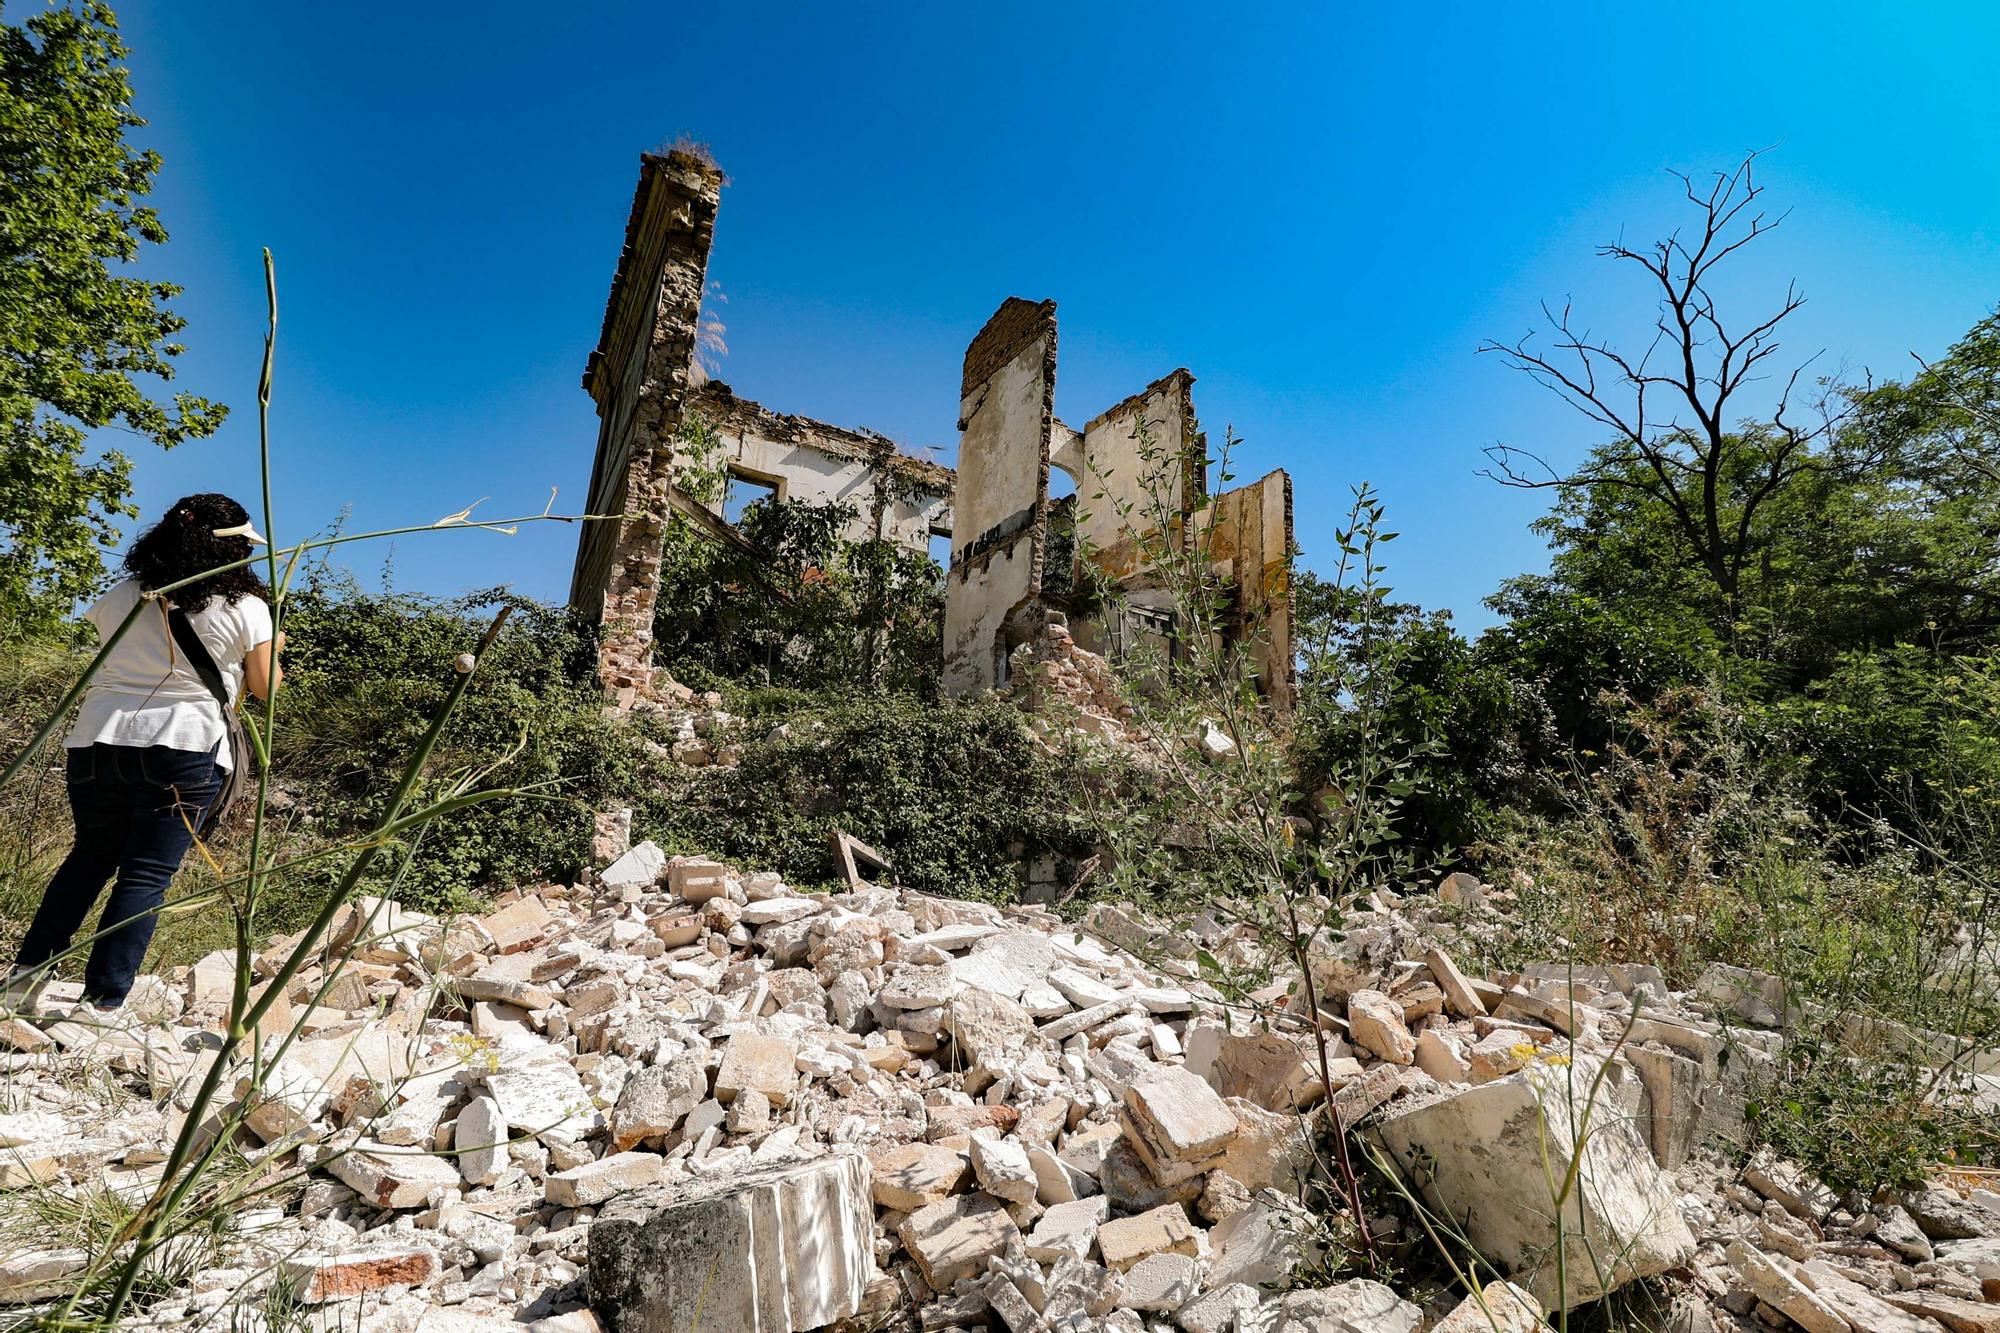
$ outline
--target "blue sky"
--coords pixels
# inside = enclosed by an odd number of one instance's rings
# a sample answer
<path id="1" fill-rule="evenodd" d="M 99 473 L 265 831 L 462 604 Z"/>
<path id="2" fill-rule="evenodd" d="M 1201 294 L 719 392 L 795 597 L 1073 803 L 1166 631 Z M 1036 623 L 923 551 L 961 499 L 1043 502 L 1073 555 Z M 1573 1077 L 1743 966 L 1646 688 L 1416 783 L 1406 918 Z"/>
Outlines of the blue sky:
<path id="1" fill-rule="evenodd" d="M 1646 326 L 1648 296 L 1592 248 L 1615 237 L 1651 239 L 1685 218 L 1669 168 L 1706 173 L 1762 146 L 1770 202 L 1791 217 L 1738 265 L 1728 292 L 1750 312 L 1798 278 L 1810 301 L 1792 321 L 1787 350 L 1882 377 L 1938 352 L 2000 300 L 2000 137 L 1991 132 L 2000 5 L 1862 5 L 1816 3 L 1355 6 L 1034 5 L 122 6 L 146 140 L 166 157 L 155 200 L 173 236 L 144 266 L 187 287 L 181 385 L 236 407 L 220 436 L 173 451 L 136 450 L 138 497 L 149 515 L 185 490 L 255 491 L 254 389 L 263 318 L 260 246 L 276 254 L 283 313 L 274 410 L 278 535 L 294 538 L 350 509 L 354 529 L 428 521 L 484 496 L 491 515 L 582 505 L 597 423 L 578 379 L 597 332 L 641 153 L 685 132 L 709 143 L 728 174 L 711 269 L 728 329 L 723 378 L 764 404 L 951 450 L 962 348 L 1004 296 L 1057 299 L 1062 333 L 1056 411 L 1076 425 L 1178 364 L 1192 369 L 1204 425 L 1244 436 L 1239 474 L 1289 467 L 1307 561 L 1320 563 L 1354 482 L 1374 482 L 1400 531 L 1389 574 L 1400 595 L 1487 625 L 1481 598 L 1546 557 L 1528 527 L 1544 500 L 1478 478 L 1482 447 L 1503 440 L 1572 459 L 1594 439 L 1588 425 L 1475 347 L 1525 331 L 1541 299 L 1570 297 L 1600 331 Z M 546 599 L 565 595 L 575 529 L 551 524 L 510 538 L 461 531 L 397 542 L 395 586 L 445 593 L 502 583 Z M 373 583 L 387 552 L 369 548 L 352 562 Z"/>

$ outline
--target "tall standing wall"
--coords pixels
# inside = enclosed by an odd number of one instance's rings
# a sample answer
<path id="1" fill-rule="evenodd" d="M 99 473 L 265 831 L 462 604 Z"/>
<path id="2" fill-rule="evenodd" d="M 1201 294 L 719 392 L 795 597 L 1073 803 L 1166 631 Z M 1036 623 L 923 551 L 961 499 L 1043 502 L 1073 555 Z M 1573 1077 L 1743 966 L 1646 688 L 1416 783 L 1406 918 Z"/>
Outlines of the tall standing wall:
<path id="1" fill-rule="evenodd" d="M 1006 651 L 1030 632 L 1039 604 L 1048 522 L 1049 467 L 1054 426 L 1053 403 L 1056 350 L 1055 302 L 1008 298 L 967 348 L 962 377 L 959 426 L 961 435 L 953 510 L 953 553 L 947 579 L 942 682 L 947 694 L 964 695 L 1004 683 Z"/>
<path id="2" fill-rule="evenodd" d="M 600 622 L 599 675 L 609 695 L 622 706 L 646 695 L 652 684 L 652 623 L 658 595 L 663 535 L 673 477 L 674 446 L 693 381 L 701 302 L 723 177 L 719 167 L 695 154 L 679 150 L 664 155 L 646 154 L 598 346 L 590 358 L 582 382 L 595 401 L 600 427 L 586 512 L 617 517 L 584 525 L 573 574 L 569 604 Z"/>

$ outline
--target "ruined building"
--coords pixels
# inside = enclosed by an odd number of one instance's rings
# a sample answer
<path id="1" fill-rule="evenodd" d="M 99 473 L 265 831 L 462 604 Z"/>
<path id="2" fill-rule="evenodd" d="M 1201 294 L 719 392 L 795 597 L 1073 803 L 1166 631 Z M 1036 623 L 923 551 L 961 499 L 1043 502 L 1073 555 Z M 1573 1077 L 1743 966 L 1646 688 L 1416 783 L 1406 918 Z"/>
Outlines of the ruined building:
<path id="1" fill-rule="evenodd" d="M 1293 669 L 1288 569 L 1292 532 L 1290 481 L 1283 471 L 1211 498 L 1189 372 L 1174 371 L 1075 430 L 1053 415 L 1058 333 L 1055 302 L 1008 298 L 972 340 L 965 355 L 958 407 L 957 471 L 898 452 L 886 437 L 771 411 L 701 377 L 696 358 L 701 299 L 722 184 L 719 168 L 695 154 L 645 155 L 601 334 L 582 379 L 601 418 L 587 512 L 621 517 L 584 526 L 573 574 L 571 604 L 601 620 L 600 674 L 615 700 L 628 705 L 652 692 L 651 637 L 666 516 L 677 511 L 718 541 L 744 541 L 720 515 L 689 498 L 675 483 L 683 420 L 697 412 L 715 429 L 729 474 L 784 499 L 845 501 L 855 510 L 848 537 L 888 539 L 922 552 L 934 537 L 949 536 L 943 679 L 947 692 L 963 696 L 1007 685 L 1012 656 L 1062 615 L 1080 644 L 1116 658 L 1141 641 L 1173 654 L 1183 622 L 1133 529 L 1134 514 L 1166 508 L 1173 541 L 1201 531 L 1214 574 L 1231 595 L 1223 633 L 1247 645 L 1260 686 L 1281 707 L 1289 701 Z M 1084 605 L 1069 591 L 1087 585 L 1082 562 L 1119 595 Z M 1075 500 L 1051 499 L 1052 468 L 1075 481 Z M 1157 466 L 1161 451 L 1185 462 L 1169 472 Z"/>

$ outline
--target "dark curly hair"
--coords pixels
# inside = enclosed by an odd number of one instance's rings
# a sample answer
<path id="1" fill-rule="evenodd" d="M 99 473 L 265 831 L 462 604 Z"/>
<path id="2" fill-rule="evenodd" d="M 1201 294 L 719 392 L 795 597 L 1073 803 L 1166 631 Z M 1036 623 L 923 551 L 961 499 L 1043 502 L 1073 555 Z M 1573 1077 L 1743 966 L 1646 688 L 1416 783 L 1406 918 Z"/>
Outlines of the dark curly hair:
<path id="1" fill-rule="evenodd" d="M 167 586 L 214 568 L 244 559 L 254 548 L 246 536 L 217 537 L 214 530 L 236 527 L 249 521 L 248 513 L 240 503 L 220 493 L 199 493 L 182 498 L 131 547 L 123 567 L 148 590 Z M 205 578 L 176 591 L 170 600 L 190 615 L 203 609 L 217 596 L 232 604 L 247 594 L 264 595 L 265 585 L 252 566 L 246 565 Z"/>

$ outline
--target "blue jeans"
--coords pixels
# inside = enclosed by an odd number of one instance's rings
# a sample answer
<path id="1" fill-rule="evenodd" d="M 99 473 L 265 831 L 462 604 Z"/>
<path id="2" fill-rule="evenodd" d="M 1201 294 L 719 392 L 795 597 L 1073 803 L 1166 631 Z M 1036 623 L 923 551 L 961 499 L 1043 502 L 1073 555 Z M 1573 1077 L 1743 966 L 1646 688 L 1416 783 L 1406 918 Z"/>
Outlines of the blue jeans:
<path id="1" fill-rule="evenodd" d="M 139 971 L 170 883 L 193 843 L 192 829 L 222 786 L 214 754 L 156 746 L 146 748 L 101 744 L 67 751 L 67 786 L 76 831 L 73 848 L 52 879 L 25 938 L 13 971 L 17 977 L 66 951 L 107 880 L 116 876 L 84 973 L 84 999 L 106 1008 L 123 1002 Z"/>

